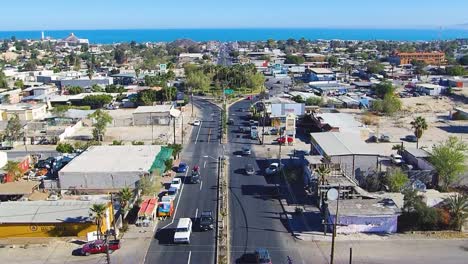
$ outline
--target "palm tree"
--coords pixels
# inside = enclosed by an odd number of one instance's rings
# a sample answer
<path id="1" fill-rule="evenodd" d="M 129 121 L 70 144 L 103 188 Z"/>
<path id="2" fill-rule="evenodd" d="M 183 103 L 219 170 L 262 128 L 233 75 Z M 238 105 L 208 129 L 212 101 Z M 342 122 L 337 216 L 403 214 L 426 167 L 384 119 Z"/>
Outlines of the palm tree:
<path id="1" fill-rule="evenodd" d="M 392 150 L 396 150 L 398 154 L 400 154 L 401 155 L 405 149 L 403 145 L 404 144 L 396 144 L 392 146 Z"/>
<path id="2" fill-rule="evenodd" d="M 325 165 L 321 165 L 316 169 L 316 173 L 319 174 L 321 183 L 323 185 L 325 184 L 325 180 L 326 178 L 331 172 L 330 168 L 326 167 Z"/>
<path id="3" fill-rule="evenodd" d="M 125 211 L 129 201 L 133 198 L 133 192 L 127 187 L 126 187 L 121 190 L 120 190 L 119 194 L 122 205 L 122 207 Z"/>
<path id="4" fill-rule="evenodd" d="M 422 136 L 425 129 L 426 131 L 428 128 L 427 122 L 426 121 L 424 117 L 418 116 L 410 123 L 412 127 L 414 130 L 414 134 L 417 138 L 417 143 L 416 147 L 419 148 L 419 140 Z"/>
<path id="5" fill-rule="evenodd" d="M 7 172 L 8 175 L 12 176 L 14 181 L 18 180 L 19 179 L 23 176 L 23 173 L 19 167 L 19 162 L 15 161 L 8 161 L 7 163 L 2 169 Z"/>
<path id="6" fill-rule="evenodd" d="M 97 236 L 99 240 L 101 236 L 101 231 L 102 219 L 106 216 L 107 206 L 106 204 L 93 204 L 91 208 L 90 207 L 90 212 L 91 216 L 93 216 L 97 226 Z"/>
<path id="7" fill-rule="evenodd" d="M 449 211 L 452 217 L 454 226 L 456 230 L 461 231 L 463 225 L 465 221 L 468 217 L 468 195 L 463 195 L 457 194 L 447 198 L 445 201 L 449 209 Z"/>

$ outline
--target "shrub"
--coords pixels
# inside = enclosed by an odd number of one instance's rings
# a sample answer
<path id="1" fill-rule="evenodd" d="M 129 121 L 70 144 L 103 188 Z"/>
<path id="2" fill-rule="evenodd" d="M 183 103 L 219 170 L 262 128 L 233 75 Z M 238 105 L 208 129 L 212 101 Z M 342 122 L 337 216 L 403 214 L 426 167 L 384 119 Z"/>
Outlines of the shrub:
<path id="1" fill-rule="evenodd" d="M 132 145 L 144 145 L 144 142 L 142 141 L 132 141 Z"/>
<path id="2" fill-rule="evenodd" d="M 111 95 L 102 94 L 100 95 L 88 95 L 83 98 L 82 103 L 83 105 L 87 105 L 91 107 L 93 109 L 102 108 L 103 106 L 108 104 L 112 102 L 113 99 Z"/>
<path id="3" fill-rule="evenodd" d="M 67 143 L 59 143 L 56 148 L 56 151 L 62 153 L 72 153 L 74 151 L 74 147 L 71 144 Z"/>

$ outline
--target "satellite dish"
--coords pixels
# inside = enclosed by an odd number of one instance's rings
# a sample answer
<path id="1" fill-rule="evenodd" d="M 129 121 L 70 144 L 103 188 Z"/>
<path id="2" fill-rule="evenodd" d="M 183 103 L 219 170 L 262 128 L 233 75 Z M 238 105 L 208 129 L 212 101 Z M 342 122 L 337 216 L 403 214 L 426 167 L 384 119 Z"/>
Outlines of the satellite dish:
<path id="1" fill-rule="evenodd" d="M 333 188 L 332 188 L 327 191 L 327 199 L 331 201 L 337 200 L 338 198 L 338 193 L 337 189 Z"/>

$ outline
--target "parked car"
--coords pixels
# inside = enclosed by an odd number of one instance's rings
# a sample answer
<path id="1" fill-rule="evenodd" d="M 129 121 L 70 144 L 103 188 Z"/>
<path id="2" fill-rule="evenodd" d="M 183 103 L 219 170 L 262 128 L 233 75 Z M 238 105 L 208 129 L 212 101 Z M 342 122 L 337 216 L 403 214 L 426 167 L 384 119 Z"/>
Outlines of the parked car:
<path id="1" fill-rule="evenodd" d="M 104 240 L 97 240 L 84 244 L 81 250 L 82 255 L 84 255 L 88 256 L 91 254 L 106 253 L 107 251 L 107 245 L 106 245 Z M 120 240 L 110 240 L 108 243 L 109 253 L 110 253 L 116 250 L 120 249 Z"/>
<path id="2" fill-rule="evenodd" d="M 384 142 L 390 142 L 390 137 L 386 134 L 382 134 L 380 137 L 379 141 Z"/>
<path id="3" fill-rule="evenodd" d="M 201 213 L 200 220 L 200 229 L 204 231 L 208 230 L 212 230 L 214 227 L 214 220 L 212 211 L 204 211 Z"/>
<path id="4" fill-rule="evenodd" d="M 188 168 L 188 165 L 185 163 L 181 162 L 178 167 L 177 170 L 177 172 L 182 173 L 186 172 Z"/>
<path id="5" fill-rule="evenodd" d="M 250 155 L 251 153 L 251 148 L 249 146 L 246 146 L 242 147 L 242 154 L 245 155 Z"/>
<path id="6" fill-rule="evenodd" d="M 263 248 L 259 248 L 257 249 L 256 249 L 254 254 L 256 259 L 256 263 L 267 264 L 272 264 L 271 259 L 271 258 L 267 249 Z"/>
<path id="7" fill-rule="evenodd" d="M 167 194 L 166 196 L 171 198 L 173 200 L 175 199 L 178 193 L 179 188 L 176 186 L 172 186 L 172 184 L 171 182 L 171 187 L 168 189 Z"/>
<path id="8" fill-rule="evenodd" d="M 251 175 L 255 174 L 255 170 L 252 164 L 246 164 L 245 167 L 245 171 L 246 175 Z"/>
<path id="9" fill-rule="evenodd" d="M 414 135 L 408 135 L 404 138 L 408 141 L 411 142 L 417 142 L 417 137 Z"/>
<path id="10" fill-rule="evenodd" d="M 190 218 L 180 218 L 178 222 L 176 230 L 174 236 L 174 243 L 185 243 L 189 244 L 190 242 L 190 238 L 192 230 L 192 222 Z"/>
<path id="11" fill-rule="evenodd" d="M 230 118 L 228 121 L 228 125 L 233 125 L 234 123 L 234 119 Z"/>
<path id="12" fill-rule="evenodd" d="M 182 182 L 181 178 L 176 177 L 176 178 L 173 179 L 171 183 L 170 188 L 174 187 L 175 188 L 180 189 L 182 184 Z"/>
<path id="13" fill-rule="evenodd" d="M 201 121 L 197 119 L 193 121 L 193 125 L 196 126 L 200 126 L 201 122 Z"/>
<path id="14" fill-rule="evenodd" d="M 268 175 L 276 174 L 279 171 L 280 167 L 279 163 L 274 163 L 270 164 L 265 170 L 265 173 Z M 281 168 L 285 165 L 281 164 Z"/>
<path id="15" fill-rule="evenodd" d="M 393 164 L 399 165 L 403 163 L 403 159 L 401 155 L 396 154 L 392 154 L 391 156 L 391 160 Z"/>

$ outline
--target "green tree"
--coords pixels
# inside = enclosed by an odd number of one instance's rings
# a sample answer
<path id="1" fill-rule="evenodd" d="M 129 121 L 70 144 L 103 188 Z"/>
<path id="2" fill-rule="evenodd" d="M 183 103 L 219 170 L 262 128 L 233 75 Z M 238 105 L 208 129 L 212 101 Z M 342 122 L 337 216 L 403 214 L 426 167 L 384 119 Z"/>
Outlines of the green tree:
<path id="1" fill-rule="evenodd" d="M 426 121 L 424 117 L 418 116 L 410 123 L 412 127 L 413 130 L 414 128 L 414 134 L 417 138 L 417 143 L 416 147 L 419 148 L 419 140 L 422 136 L 424 131 L 428 129 L 428 126 Z"/>
<path id="2" fill-rule="evenodd" d="M 290 98 L 297 103 L 303 103 L 305 102 L 302 96 L 298 95 L 294 96 Z"/>
<path id="3" fill-rule="evenodd" d="M 272 39 L 268 39 L 267 42 L 267 47 L 270 49 L 276 49 L 277 47 L 277 45 L 276 41 Z"/>
<path id="4" fill-rule="evenodd" d="M 288 54 L 287 56 L 286 54 L 285 64 L 297 64 L 295 65 L 303 64 L 305 62 L 305 58 L 303 56 L 299 56 Z"/>
<path id="5" fill-rule="evenodd" d="M 128 205 L 129 201 L 133 198 L 133 193 L 127 186 L 119 191 L 119 195 L 121 203 L 122 209 L 123 207 L 122 214 L 123 215 L 125 215 L 125 213 L 128 209 Z"/>
<path id="6" fill-rule="evenodd" d="M 395 91 L 395 88 L 390 81 L 384 81 L 374 86 L 374 91 L 377 96 L 383 99 L 386 95 L 390 94 L 393 95 Z"/>
<path id="7" fill-rule="evenodd" d="M 404 147 L 402 144 L 396 144 L 392 146 L 392 150 L 396 150 L 399 155 L 400 153 L 400 156 L 403 152 L 405 148 Z"/>
<path id="8" fill-rule="evenodd" d="M 159 189 L 157 184 L 153 177 L 149 176 L 142 176 L 139 181 L 139 187 L 141 190 L 142 195 L 155 195 L 158 191 Z"/>
<path id="9" fill-rule="evenodd" d="M 22 89 L 24 88 L 24 84 L 22 80 L 20 79 L 16 80 L 14 83 L 14 87 Z"/>
<path id="10" fill-rule="evenodd" d="M 390 171 L 387 177 L 388 184 L 391 192 L 401 192 L 403 188 L 406 184 L 408 181 L 408 177 L 400 168 Z"/>
<path id="11" fill-rule="evenodd" d="M 323 104 L 323 98 L 321 97 L 310 97 L 305 100 L 305 104 L 308 106 L 312 106 L 314 105 L 319 106 Z"/>
<path id="12" fill-rule="evenodd" d="M 91 91 L 94 92 L 103 92 L 104 90 L 101 86 L 97 84 L 93 84 L 91 87 Z"/>
<path id="13" fill-rule="evenodd" d="M 252 74 L 248 74 L 247 79 L 248 77 L 248 87 L 252 89 L 252 91 L 255 89 L 259 89 L 263 90 L 265 79 L 264 75 L 261 73 L 254 73 Z"/>
<path id="14" fill-rule="evenodd" d="M 367 68 L 367 72 L 370 74 L 378 74 L 384 71 L 384 66 L 378 61 L 371 61 L 366 64 Z"/>
<path id="15" fill-rule="evenodd" d="M 13 141 L 17 141 L 23 137 L 22 129 L 23 127 L 20 122 L 19 117 L 16 113 L 8 120 L 7 125 L 4 132 L 6 140 L 7 139 Z"/>
<path id="16" fill-rule="evenodd" d="M 68 94 L 73 95 L 80 94 L 84 92 L 84 89 L 82 87 L 78 86 L 69 86 L 71 87 L 67 87 Z"/>
<path id="17" fill-rule="evenodd" d="M 111 84 L 112 85 L 107 85 L 105 88 L 105 92 L 108 93 L 123 93 L 127 91 L 125 88 L 125 87 L 119 85 Z"/>
<path id="18" fill-rule="evenodd" d="M 401 110 L 402 104 L 401 100 L 395 96 L 390 94 L 387 94 L 384 98 L 383 100 L 377 100 L 373 101 L 372 105 L 372 109 L 375 111 L 389 115 L 392 115 L 398 111 Z"/>
<path id="19" fill-rule="evenodd" d="M 330 67 L 336 67 L 338 64 L 338 58 L 335 56 L 329 56 L 328 58 L 327 56 L 327 61 Z"/>
<path id="20" fill-rule="evenodd" d="M 126 63 L 127 59 L 126 51 L 124 47 L 121 45 L 119 45 L 115 48 L 114 53 L 114 58 L 117 63 L 118 64 L 122 64 Z"/>
<path id="21" fill-rule="evenodd" d="M 465 66 L 468 65 L 468 54 L 466 55 L 465 55 L 459 59 L 459 62 L 460 64 Z"/>
<path id="22" fill-rule="evenodd" d="M 209 87 L 211 83 L 211 77 L 201 71 L 197 70 L 198 71 L 191 71 L 187 76 L 187 78 L 186 85 L 192 88 L 197 90 L 206 91 Z"/>
<path id="23" fill-rule="evenodd" d="M 316 169 L 316 173 L 320 176 L 320 181 L 322 185 L 325 184 L 326 179 L 331 172 L 330 168 L 326 167 L 325 165 L 321 165 Z"/>
<path id="24" fill-rule="evenodd" d="M 102 222 L 103 218 L 108 217 L 106 216 L 107 206 L 104 204 L 93 204 L 91 208 L 90 207 L 90 211 L 91 217 L 92 215 L 97 226 L 97 236 L 99 240 L 102 236 L 102 230 L 101 232 L 102 226 Z"/>
<path id="25" fill-rule="evenodd" d="M 106 129 L 107 125 L 111 123 L 113 119 L 112 118 L 108 113 L 103 111 L 100 108 L 93 113 L 89 115 L 89 118 L 91 118 L 94 120 L 93 127 L 94 127 L 93 132 L 93 136 L 95 140 L 100 141 L 102 140 L 101 136 L 104 136 Z"/>
<path id="26" fill-rule="evenodd" d="M 8 85 L 7 78 L 3 71 L 0 68 L 0 88 L 9 88 Z"/>
<path id="27" fill-rule="evenodd" d="M 71 144 L 67 143 L 59 143 L 56 148 L 56 151 L 62 153 L 72 153 L 74 152 L 74 148 Z"/>
<path id="28" fill-rule="evenodd" d="M 99 94 L 101 95 L 88 95 L 83 98 L 82 103 L 83 105 L 87 105 L 91 107 L 93 109 L 102 108 L 103 106 L 108 104 L 112 102 L 113 99 L 111 95 L 103 94 Z"/>
<path id="29" fill-rule="evenodd" d="M 468 145 L 461 140 L 456 137 L 452 136 L 448 140 L 438 145 L 434 145 L 431 152 L 430 157 L 430 161 L 436 170 L 438 176 L 436 182 L 439 187 L 444 191 L 447 191 L 449 186 L 458 180 L 459 176 L 466 170 L 465 162 L 466 158 L 466 153 L 468 150 Z"/>
<path id="30" fill-rule="evenodd" d="M 14 181 L 21 179 L 22 175 L 23 177 L 23 173 L 21 170 L 19 166 L 19 162 L 17 161 L 8 160 L 6 164 L 2 169 L 9 175 L 12 177 L 13 177 Z"/>
<path id="31" fill-rule="evenodd" d="M 170 144 L 167 146 L 173 150 L 172 154 L 174 158 L 175 160 L 177 156 L 178 157 L 181 152 L 183 148 L 184 147 L 180 144 Z"/>
<path id="32" fill-rule="evenodd" d="M 455 76 L 462 76 L 466 74 L 466 72 L 464 68 L 462 66 L 456 65 L 457 66 L 448 67 L 446 68 L 446 72 L 448 75 Z"/>
<path id="33" fill-rule="evenodd" d="M 116 140 L 113 140 L 112 144 L 110 145 L 117 146 L 123 145 L 123 141 L 119 140 L 121 141 Z"/>
<path id="34" fill-rule="evenodd" d="M 454 228 L 458 231 L 462 231 L 462 228 L 465 222 L 468 217 L 468 197 L 465 193 L 464 195 L 460 194 L 456 194 L 449 197 L 445 200 L 445 204 L 446 204 L 449 210 L 450 214 L 452 218 L 452 224 Z"/>
<path id="35" fill-rule="evenodd" d="M 131 144 L 134 145 L 144 145 L 144 142 L 142 141 L 132 141 Z"/>
<path id="36" fill-rule="evenodd" d="M 63 117 L 65 114 L 70 108 L 70 106 L 66 105 L 58 105 L 51 109 L 52 114 L 59 117 Z"/>
<path id="37" fill-rule="evenodd" d="M 164 161 L 165 169 L 167 171 L 169 171 L 173 169 L 173 159 L 168 159 Z"/>

